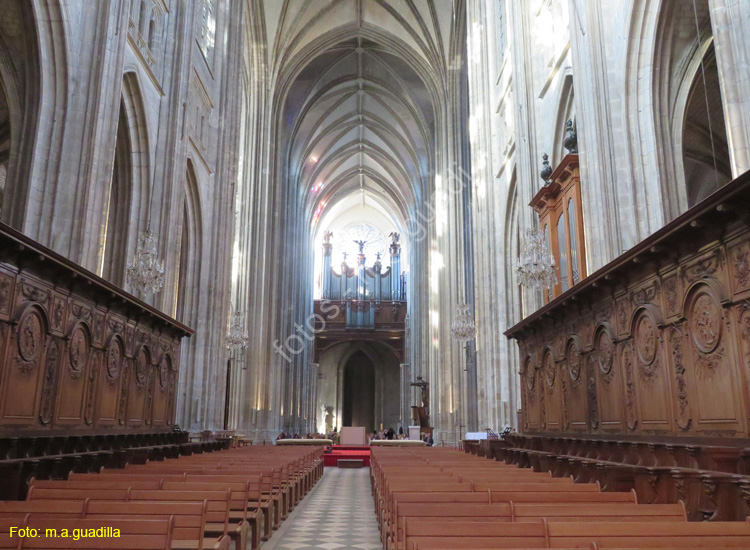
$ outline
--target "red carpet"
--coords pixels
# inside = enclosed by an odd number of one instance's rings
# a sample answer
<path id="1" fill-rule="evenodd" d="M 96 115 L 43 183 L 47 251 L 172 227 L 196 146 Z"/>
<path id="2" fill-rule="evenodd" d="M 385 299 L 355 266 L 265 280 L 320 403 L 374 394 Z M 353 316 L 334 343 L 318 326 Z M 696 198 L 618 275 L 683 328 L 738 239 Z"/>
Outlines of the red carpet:
<path id="1" fill-rule="evenodd" d="M 345 446 L 333 445 L 331 453 L 324 453 L 324 466 L 331 466 L 336 467 L 339 459 L 362 459 L 365 467 L 369 467 L 370 463 L 370 446 Z"/>

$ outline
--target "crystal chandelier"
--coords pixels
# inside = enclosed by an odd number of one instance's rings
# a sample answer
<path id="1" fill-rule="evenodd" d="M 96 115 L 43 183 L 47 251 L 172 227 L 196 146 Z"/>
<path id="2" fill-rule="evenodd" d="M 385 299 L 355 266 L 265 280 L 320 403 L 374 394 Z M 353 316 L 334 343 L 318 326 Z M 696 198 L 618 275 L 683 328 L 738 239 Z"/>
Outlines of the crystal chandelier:
<path id="1" fill-rule="evenodd" d="M 517 263 L 516 272 L 520 285 L 536 290 L 553 287 L 557 282 L 555 264 L 547 246 L 545 233 L 540 232 L 536 229 L 527 229 L 523 247 Z"/>
<path id="2" fill-rule="evenodd" d="M 463 341 L 469 341 L 474 339 L 476 335 L 476 327 L 473 319 L 469 312 L 469 306 L 466 304 L 461 304 L 457 306 L 455 318 L 451 325 L 451 334 L 456 340 Z"/>
<path id="3" fill-rule="evenodd" d="M 148 294 L 160 292 L 164 285 L 164 261 L 158 258 L 157 241 L 149 226 L 146 230 L 139 235 L 135 256 L 132 262 L 128 263 L 126 274 L 126 280 L 131 289 L 142 299 Z"/>
<path id="4" fill-rule="evenodd" d="M 245 349 L 248 347 L 249 337 L 244 325 L 244 314 L 238 311 L 233 314 L 229 330 L 225 338 L 225 348 L 228 350 L 236 350 Z"/>

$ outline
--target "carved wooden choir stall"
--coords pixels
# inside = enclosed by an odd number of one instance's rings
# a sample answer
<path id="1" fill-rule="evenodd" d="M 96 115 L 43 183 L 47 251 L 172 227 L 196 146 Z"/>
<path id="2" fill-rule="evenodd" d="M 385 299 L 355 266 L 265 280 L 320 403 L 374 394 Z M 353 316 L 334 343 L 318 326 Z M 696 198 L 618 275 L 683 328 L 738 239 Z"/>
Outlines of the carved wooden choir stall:
<path id="1" fill-rule="evenodd" d="M 523 435 L 493 445 L 498 457 L 586 480 L 598 479 L 613 489 L 636 488 L 643 503 L 685 500 L 692 519 L 739 519 L 750 512 L 750 288 L 750 174 L 739 177 L 607 265 L 552 300 L 505 333 L 520 345 Z"/>
<path id="2" fill-rule="evenodd" d="M 0 224 L 0 467 L 6 480 L 9 472 L 28 467 L 27 458 L 87 453 L 138 446 L 184 443 L 186 438 L 167 435 L 173 430 L 181 338 L 193 334 L 192 330 L 118 288 L 7 226 Z M 137 434 L 153 434 L 148 438 Z"/>

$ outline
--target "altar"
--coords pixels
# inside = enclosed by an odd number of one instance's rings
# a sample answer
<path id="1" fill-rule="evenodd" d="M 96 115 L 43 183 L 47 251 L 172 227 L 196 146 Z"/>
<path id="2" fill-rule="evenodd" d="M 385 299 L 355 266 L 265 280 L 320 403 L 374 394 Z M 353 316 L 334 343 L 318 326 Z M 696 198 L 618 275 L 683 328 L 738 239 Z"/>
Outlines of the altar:
<path id="1" fill-rule="evenodd" d="M 367 445 L 365 427 L 342 427 L 340 435 L 340 445 L 345 446 L 363 446 Z"/>

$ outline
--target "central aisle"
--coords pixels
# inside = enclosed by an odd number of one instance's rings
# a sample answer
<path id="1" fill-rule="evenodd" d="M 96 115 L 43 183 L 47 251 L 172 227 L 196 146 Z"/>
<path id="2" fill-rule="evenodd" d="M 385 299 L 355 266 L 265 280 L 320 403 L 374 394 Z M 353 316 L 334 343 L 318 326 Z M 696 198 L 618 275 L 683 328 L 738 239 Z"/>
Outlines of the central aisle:
<path id="1" fill-rule="evenodd" d="M 368 468 L 350 469 L 326 468 L 323 477 L 268 542 L 262 544 L 262 550 L 296 550 L 315 549 L 336 550 L 340 549 L 377 550 L 382 548 L 376 521 Z"/>

